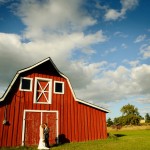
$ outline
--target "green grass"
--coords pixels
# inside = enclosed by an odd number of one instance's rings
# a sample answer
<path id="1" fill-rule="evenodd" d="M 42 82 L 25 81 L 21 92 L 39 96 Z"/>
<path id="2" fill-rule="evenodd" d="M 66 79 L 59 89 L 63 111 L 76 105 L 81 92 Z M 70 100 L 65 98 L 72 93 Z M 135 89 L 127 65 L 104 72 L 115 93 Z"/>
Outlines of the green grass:
<path id="1" fill-rule="evenodd" d="M 99 140 L 84 142 L 70 143 L 57 146 L 53 147 L 51 147 L 51 150 L 149 150 L 150 148 L 150 131 L 149 129 L 146 129 L 142 130 L 121 130 L 117 131 L 113 130 L 109 132 L 109 138 L 105 140 Z M 12 150 L 16 149 L 21 150 L 33 150 L 37 149 L 37 147 L 32 148 L 24 147 L 17 147 L 15 148 L 1 148 L 1 150 Z"/>
<path id="2" fill-rule="evenodd" d="M 110 136 L 107 140 L 99 140 L 86 142 L 74 143 L 66 144 L 59 147 L 55 147 L 51 149 L 54 150 L 149 150 L 150 148 L 150 130 L 136 130 L 134 131 L 112 131 L 110 134 L 109 132 Z"/>

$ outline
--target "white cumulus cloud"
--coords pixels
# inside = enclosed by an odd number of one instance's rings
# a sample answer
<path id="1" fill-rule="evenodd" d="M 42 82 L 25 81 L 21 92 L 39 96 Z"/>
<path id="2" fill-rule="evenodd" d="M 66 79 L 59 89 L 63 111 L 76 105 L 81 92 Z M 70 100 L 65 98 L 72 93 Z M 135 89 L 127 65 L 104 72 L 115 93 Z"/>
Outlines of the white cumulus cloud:
<path id="1" fill-rule="evenodd" d="M 150 83 L 149 77 L 150 75 L 150 66 L 145 64 L 143 65 L 134 67 L 130 69 L 127 69 L 127 68 L 123 66 L 119 66 L 116 70 L 104 70 L 101 72 L 100 73 L 98 78 L 91 79 L 93 80 L 83 88 L 79 90 L 76 90 L 76 91 L 79 96 L 80 94 L 83 99 L 92 100 L 96 102 L 102 100 L 106 102 L 116 101 L 122 99 L 126 99 L 132 96 L 139 96 L 139 98 L 142 94 L 145 98 L 146 97 L 149 95 L 150 85 L 149 87 Z"/>
<path id="2" fill-rule="evenodd" d="M 104 17 L 106 21 L 115 20 L 122 18 L 124 18 L 126 14 L 127 11 L 132 9 L 136 7 L 138 5 L 138 1 L 140 0 L 121 0 L 120 2 L 122 6 L 123 7 L 119 10 L 114 9 L 110 8 L 108 8 L 106 9 L 106 13 Z"/>
<path id="3" fill-rule="evenodd" d="M 50 34 L 48 33 L 55 34 L 53 33 L 58 34 L 69 33 L 73 31 L 79 31 L 87 27 L 95 24 L 96 20 L 89 15 L 87 11 L 83 9 L 82 5 L 83 1 L 79 0 L 42 0 L 44 1 L 36 0 L 24 0 L 26 1 L 21 1 L 20 5 L 19 5 L 16 13 L 20 16 L 23 22 L 27 27 L 24 33 L 25 37 L 27 38 L 34 39 L 46 37 Z M 38 17 L 41 16 L 43 17 Z"/>

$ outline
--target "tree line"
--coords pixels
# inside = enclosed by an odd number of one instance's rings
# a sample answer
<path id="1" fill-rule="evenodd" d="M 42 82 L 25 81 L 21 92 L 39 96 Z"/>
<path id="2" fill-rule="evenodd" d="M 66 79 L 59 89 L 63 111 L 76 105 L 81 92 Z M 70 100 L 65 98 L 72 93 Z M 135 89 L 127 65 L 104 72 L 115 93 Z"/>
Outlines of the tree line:
<path id="1" fill-rule="evenodd" d="M 117 117 L 113 119 L 115 120 L 111 120 L 111 118 L 108 118 L 107 121 L 107 126 L 118 125 L 124 126 L 127 125 L 138 125 L 140 124 L 140 120 L 144 119 L 142 116 L 141 117 L 138 111 L 138 107 L 137 109 L 134 105 L 128 104 L 124 106 L 120 109 L 120 110 L 122 114 L 120 117 Z M 150 123 L 150 116 L 147 112 L 145 116 L 145 123 Z"/>

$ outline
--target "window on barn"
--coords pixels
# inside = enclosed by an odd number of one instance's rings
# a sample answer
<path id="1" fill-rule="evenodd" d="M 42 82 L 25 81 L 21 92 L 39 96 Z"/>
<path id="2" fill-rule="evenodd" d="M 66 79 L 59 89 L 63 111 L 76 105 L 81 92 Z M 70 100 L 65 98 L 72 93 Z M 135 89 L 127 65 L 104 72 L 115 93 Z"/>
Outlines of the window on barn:
<path id="1" fill-rule="evenodd" d="M 21 77 L 20 84 L 20 91 L 32 91 L 32 78 Z"/>
<path id="2" fill-rule="evenodd" d="M 54 93 L 59 94 L 64 94 L 64 82 L 56 81 L 54 81 Z"/>
<path id="3" fill-rule="evenodd" d="M 52 80 L 50 79 L 44 78 L 40 78 L 36 77 L 35 79 L 34 92 L 34 103 L 45 104 L 51 104 L 52 90 Z"/>

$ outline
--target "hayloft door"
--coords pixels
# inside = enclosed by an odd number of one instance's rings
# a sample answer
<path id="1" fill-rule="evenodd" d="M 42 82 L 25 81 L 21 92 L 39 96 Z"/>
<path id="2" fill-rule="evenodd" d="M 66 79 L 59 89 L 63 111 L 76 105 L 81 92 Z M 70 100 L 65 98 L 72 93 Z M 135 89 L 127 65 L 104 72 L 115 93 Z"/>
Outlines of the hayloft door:
<path id="1" fill-rule="evenodd" d="M 26 112 L 25 125 L 25 137 L 24 144 L 27 146 L 33 145 L 37 145 L 39 140 L 39 126 L 41 123 L 40 124 L 41 120 L 41 113 L 39 112 Z"/>
<path id="2" fill-rule="evenodd" d="M 38 103 L 43 104 L 41 103 L 46 104 L 51 104 L 52 87 L 52 81 L 51 79 L 43 78 L 35 78 L 34 93 L 34 103 Z"/>
<path id="3" fill-rule="evenodd" d="M 22 145 L 30 146 L 33 145 L 38 145 L 39 143 L 39 128 L 40 124 L 44 123 L 48 123 L 47 124 L 50 129 L 49 138 L 49 142 L 50 144 L 54 144 L 58 142 L 58 112 L 56 111 L 47 111 L 29 110 L 25 110 L 24 115 L 23 127 L 22 138 Z"/>

